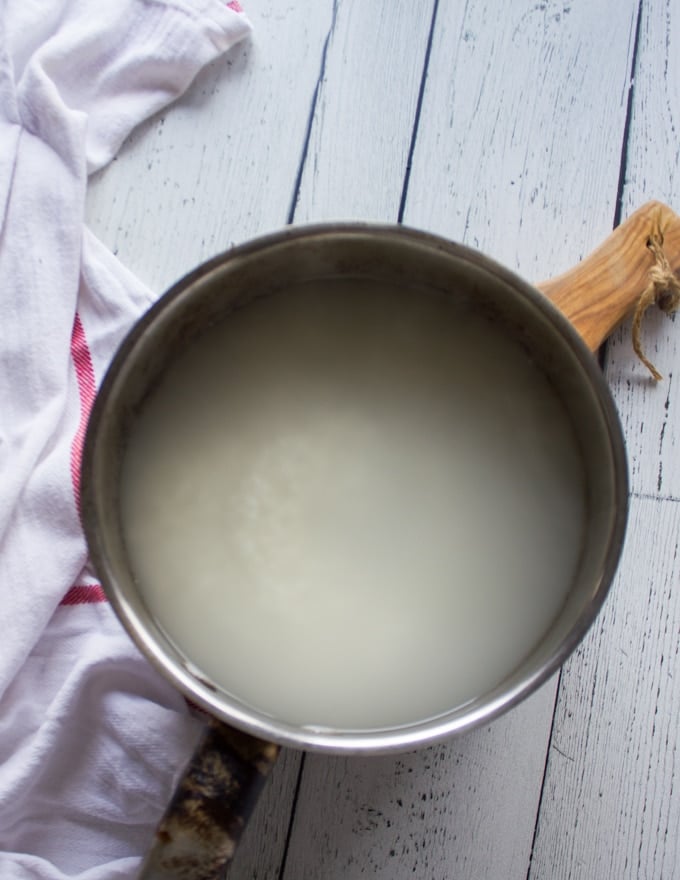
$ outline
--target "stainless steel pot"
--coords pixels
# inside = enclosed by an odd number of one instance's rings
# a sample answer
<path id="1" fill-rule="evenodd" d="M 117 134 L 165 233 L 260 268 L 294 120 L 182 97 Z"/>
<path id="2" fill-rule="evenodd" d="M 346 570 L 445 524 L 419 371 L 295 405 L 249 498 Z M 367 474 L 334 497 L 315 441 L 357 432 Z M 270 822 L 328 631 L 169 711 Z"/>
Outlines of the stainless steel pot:
<path id="1" fill-rule="evenodd" d="M 240 818 L 249 808 L 252 794 L 276 756 L 276 744 L 320 751 L 370 753 L 413 749 L 489 721 L 532 693 L 565 661 L 585 634 L 606 597 L 622 549 L 627 513 L 628 486 L 624 440 L 611 396 L 592 351 L 630 309 L 646 287 L 653 258 L 646 244 L 652 234 L 665 235 L 675 269 L 680 261 L 680 220 L 666 207 L 652 203 L 641 209 L 586 261 L 561 278 L 542 285 L 544 293 L 480 253 L 427 234 L 395 226 L 335 225 L 288 229 L 234 249 L 206 263 L 177 283 L 134 327 L 116 355 L 96 400 L 87 433 L 82 474 L 82 515 L 92 561 L 110 601 L 131 637 L 153 665 L 190 699 L 216 719 L 162 825 L 144 877 L 209 877 L 230 859 Z M 203 330 L 256 298 L 282 292 L 305 282 L 331 278 L 359 279 L 410 288 L 414 295 L 433 290 L 464 299 L 500 325 L 532 354 L 569 412 L 586 473 L 587 511 L 579 569 L 560 612 L 537 646 L 527 645 L 527 657 L 490 691 L 441 715 L 393 728 L 374 730 L 315 730 L 296 726 L 252 709 L 210 682 L 168 638 L 146 608 L 131 572 L 124 542 L 119 501 L 121 460 L 138 411 L 166 368 Z M 205 783 L 208 765 L 214 770 L 216 760 L 223 783 Z M 169 863 L 191 867 L 191 874 L 171 873 Z"/>

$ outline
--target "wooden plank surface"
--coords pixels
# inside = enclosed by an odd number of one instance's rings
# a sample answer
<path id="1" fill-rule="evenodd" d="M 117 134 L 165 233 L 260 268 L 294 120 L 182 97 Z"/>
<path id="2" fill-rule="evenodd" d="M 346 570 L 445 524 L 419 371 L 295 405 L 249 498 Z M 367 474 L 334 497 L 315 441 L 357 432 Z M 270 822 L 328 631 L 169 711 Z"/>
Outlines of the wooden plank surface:
<path id="1" fill-rule="evenodd" d="M 228 873 L 230 880 L 274 880 L 279 877 L 287 849 L 290 824 L 295 805 L 297 787 L 300 768 L 301 754 L 292 750 L 283 750 L 275 766 L 245 830 Z"/>
<path id="2" fill-rule="evenodd" d="M 673 878 L 678 876 L 680 812 L 676 759 L 680 711 L 678 633 L 680 620 L 679 565 L 680 506 L 676 502 L 633 498 L 629 535 L 621 569 L 610 598 L 591 633 L 563 671 L 530 878 L 563 880 Z"/>
<path id="3" fill-rule="evenodd" d="M 581 880 L 598 877 L 673 879 L 679 875 L 680 798 L 676 760 L 680 722 L 680 655 L 680 563 L 678 558 L 680 471 L 674 450 L 677 446 L 680 405 L 676 380 L 680 355 L 676 322 L 653 310 L 645 320 L 644 340 L 648 353 L 666 377 L 657 386 L 632 351 L 629 324 L 616 333 L 608 345 L 606 372 L 626 433 L 633 498 L 626 550 L 611 597 L 594 629 L 563 672 L 531 876 Z M 648 198 L 659 198 L 680 209 L 680 171 L 677 133 L 680 125 L 680 19 L 669 1 L 643 2 L 622 196 L 624 215 Z"/>
<path id="4" fill-rule="evenodd" d="M 295 5 L 249 0 L 255 38 L 206 70 L 179 104 L 141 128 L 90 188 L 87 211 L 94 231 L 158 293 L 195 264 L 230 245 L 286 224 L 346 217 L 405 223 L 468 242 L 536 281 L 570 266 L 610 231 L 620 193 L 626 214 L 647 198 L 660 197 L 680 208 L 677 132 L 680 33 L 671 0 L 642 0 L 635 85 L 622 191 L 619 187 L 639 0 L 595 0 L 591 3 L 432 0 L 418 5 L 399 0 L 329 0 Z M 276 769 L 229 875 L 236 879 L 356 878 L 569 878 L 673 877 L 679 797 L 673 791 L 678 704 L 672 685 L 678 673 L 677 527 L 680 469 L 672 454 L 678 399 L 672 371 L 679 360 L 673 322 L 651 315 L 644 330 L 649 352 L 669 378 L 654 389 L 634 359 L 625 329 L 609 345 L 607 371 L 626 430 L 634 495 L 631 535 L 613 595 L 592 633 L 556 681 L 488 728 L 409 756 L 363 759 L 308 756 L 287 752 Z"/>
<path id="5" fill-rule="evenodd" d="M 666 379 L 658 385 L 650 380 L 647 370 L 631 353 L 630 327 L 624 328 L 610 340 L 607 377 L 615 395 L 626 431 L 633 492 L 643 495 L 680 498 L 680 459 L 673 451 L 680 440 L 680 389 L 679 385 L 680 343 L 677 324 L 654 309 L 649 309 L 643 327 L 643 341 L 648 355 Z M 643 6 L 628 150 L 623 193 L 624 214 L 628 214 L 646 198 L 659 198 L 680 211 L 680 15 L 673 0 L 648 0 Z"/>
<path id="6" fill-rule="evenodd" d="M 364 877 L 399 880 L 415 877 L 436 878 L 525 877 L 542 777 L 545 749 L 553 707 L 552 686 L 548 686 L 512 712 L 486 727 L 440 745 L 399 757 L 335 758 L 316 756 L 306 758 L 284 880 Z"/>
<path id="7" fill-rule="evenodd" d="M 397 222 L 418 103 L 422 75 L 427 56 L 430 26 L 434 7 L 432 0 L 417 4 L 403 0 L 374 0 L 370 3 L 340 0 L 328 45 L 328 50 L 308 145 L 295 216 L 296 223 L 332 220 Z"/>
<path id="8" fill-rule="evenodd" d="M 558 2 L 505 4 L 496 0 L 461 4 L 455 0 L 440 0 L 431 63 L 406 203 L 405 222 L 477 247 L 534 282 L 569 268 L 612 230 L 637 8 L 635 0 L 619 3 L 613 16 L 611 0 L 583 3 Z"/>

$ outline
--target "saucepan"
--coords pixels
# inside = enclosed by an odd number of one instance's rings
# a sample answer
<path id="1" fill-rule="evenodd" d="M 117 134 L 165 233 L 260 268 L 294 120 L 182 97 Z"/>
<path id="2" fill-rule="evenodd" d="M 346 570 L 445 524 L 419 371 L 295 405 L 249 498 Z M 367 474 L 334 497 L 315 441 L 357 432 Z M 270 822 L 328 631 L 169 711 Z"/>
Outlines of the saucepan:
<path id="1" fill-rule="evenodd" d="M 602 607 L 620 558 L 627 516 L 628 490 L 625 444 L 614 404 L 593 351 L 628 314 L 655 301 L 668 311 L 675 303 L 680 255 L 680 218 L 661 203 L 648 203 L 620 225 L 603 245 L 570 272 L 535 287 L 479 252 L 426 233 L 397 226 L 335 224 L 289 229 L 234 248 L 184 277 L 141 318 L 121 346 L 103 382 L 89 422 L 82 471 L 82 518 L 95 571 L 128 633 L 153 665 L 211 720 L 158 830 L 141 876 L 157 878 L 212 878 L 230 862 L 239 834 L 281 746 L 348 754 L 408 751 L 488 722 L 531 694 L 569 657 Z M 487 594 L 479 583 L 488 576 L 502 582 L 499 591 Z M 184 560 L 189 532 L 197 545 L 196 559 Z M 314 641 L 311 653 L 297 655 L 307 632 Z M 374 485 L 386 496 L 376 514 Z M 517 623 L 512 650 L 503 647 Z M 520 459 L 502 458 L 511 447 Z"/>

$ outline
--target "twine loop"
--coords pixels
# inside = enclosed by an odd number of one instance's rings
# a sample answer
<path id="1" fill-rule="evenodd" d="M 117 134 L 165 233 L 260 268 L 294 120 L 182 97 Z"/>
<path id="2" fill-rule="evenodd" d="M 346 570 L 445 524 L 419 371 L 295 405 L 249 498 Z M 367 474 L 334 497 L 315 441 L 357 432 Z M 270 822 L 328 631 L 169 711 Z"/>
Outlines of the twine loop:
<path id="1" fill-rule="evenodd" d="M 653 303 L 665 313 L 672 314 L 680 305 L 680 282 L 673 271 L 663 249 L 664 236 L 662 230 L 658 229 L 648 237 L 647 246 L 655 257 L 655 263 L 650 272 L 648 285 L 641 295 L 634 314 L 632 329 L 633 348 L 638 357 L 646 366 L 656 381 L 662 380 L 662 376 L 651 361 L 644 354 L 641 341 L 641 326 L 643 317 L 646 311 Z"/>

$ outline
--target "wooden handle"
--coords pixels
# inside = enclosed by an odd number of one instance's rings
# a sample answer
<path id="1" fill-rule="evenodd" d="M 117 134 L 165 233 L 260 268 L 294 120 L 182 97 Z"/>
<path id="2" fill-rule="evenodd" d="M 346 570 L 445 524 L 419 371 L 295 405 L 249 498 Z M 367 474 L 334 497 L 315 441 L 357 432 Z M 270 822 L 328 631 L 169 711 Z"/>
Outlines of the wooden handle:
<path id="1" fill-rule="evenodd" d="M 660 236 L 663 242 L 663 250 L 673 272 L 677 277 L 680 272 L 680 218 L 668 206 L 652 200 L 640 208 L 623 223 L 593 252 L 573 268 L 562 275 L 536 285 L 566 316 L 575 327 L 591 350 L 595 351 L 609 334 L 634 310 L 650 282 L 650 272 L 655 264 L 655 257 L 647 245 L 651 235 Z"/>
<path id="2" fill-rule="evenodd" d="M 193 756 L 157 829 L 154 841 L 138 876 L 138 880 L 221 880 L 232 858 L 242 831 L 252 811 L 266 779 L 279 753 L 278 746 L 238 731 L 214 719 L 209 724 Z"/>

